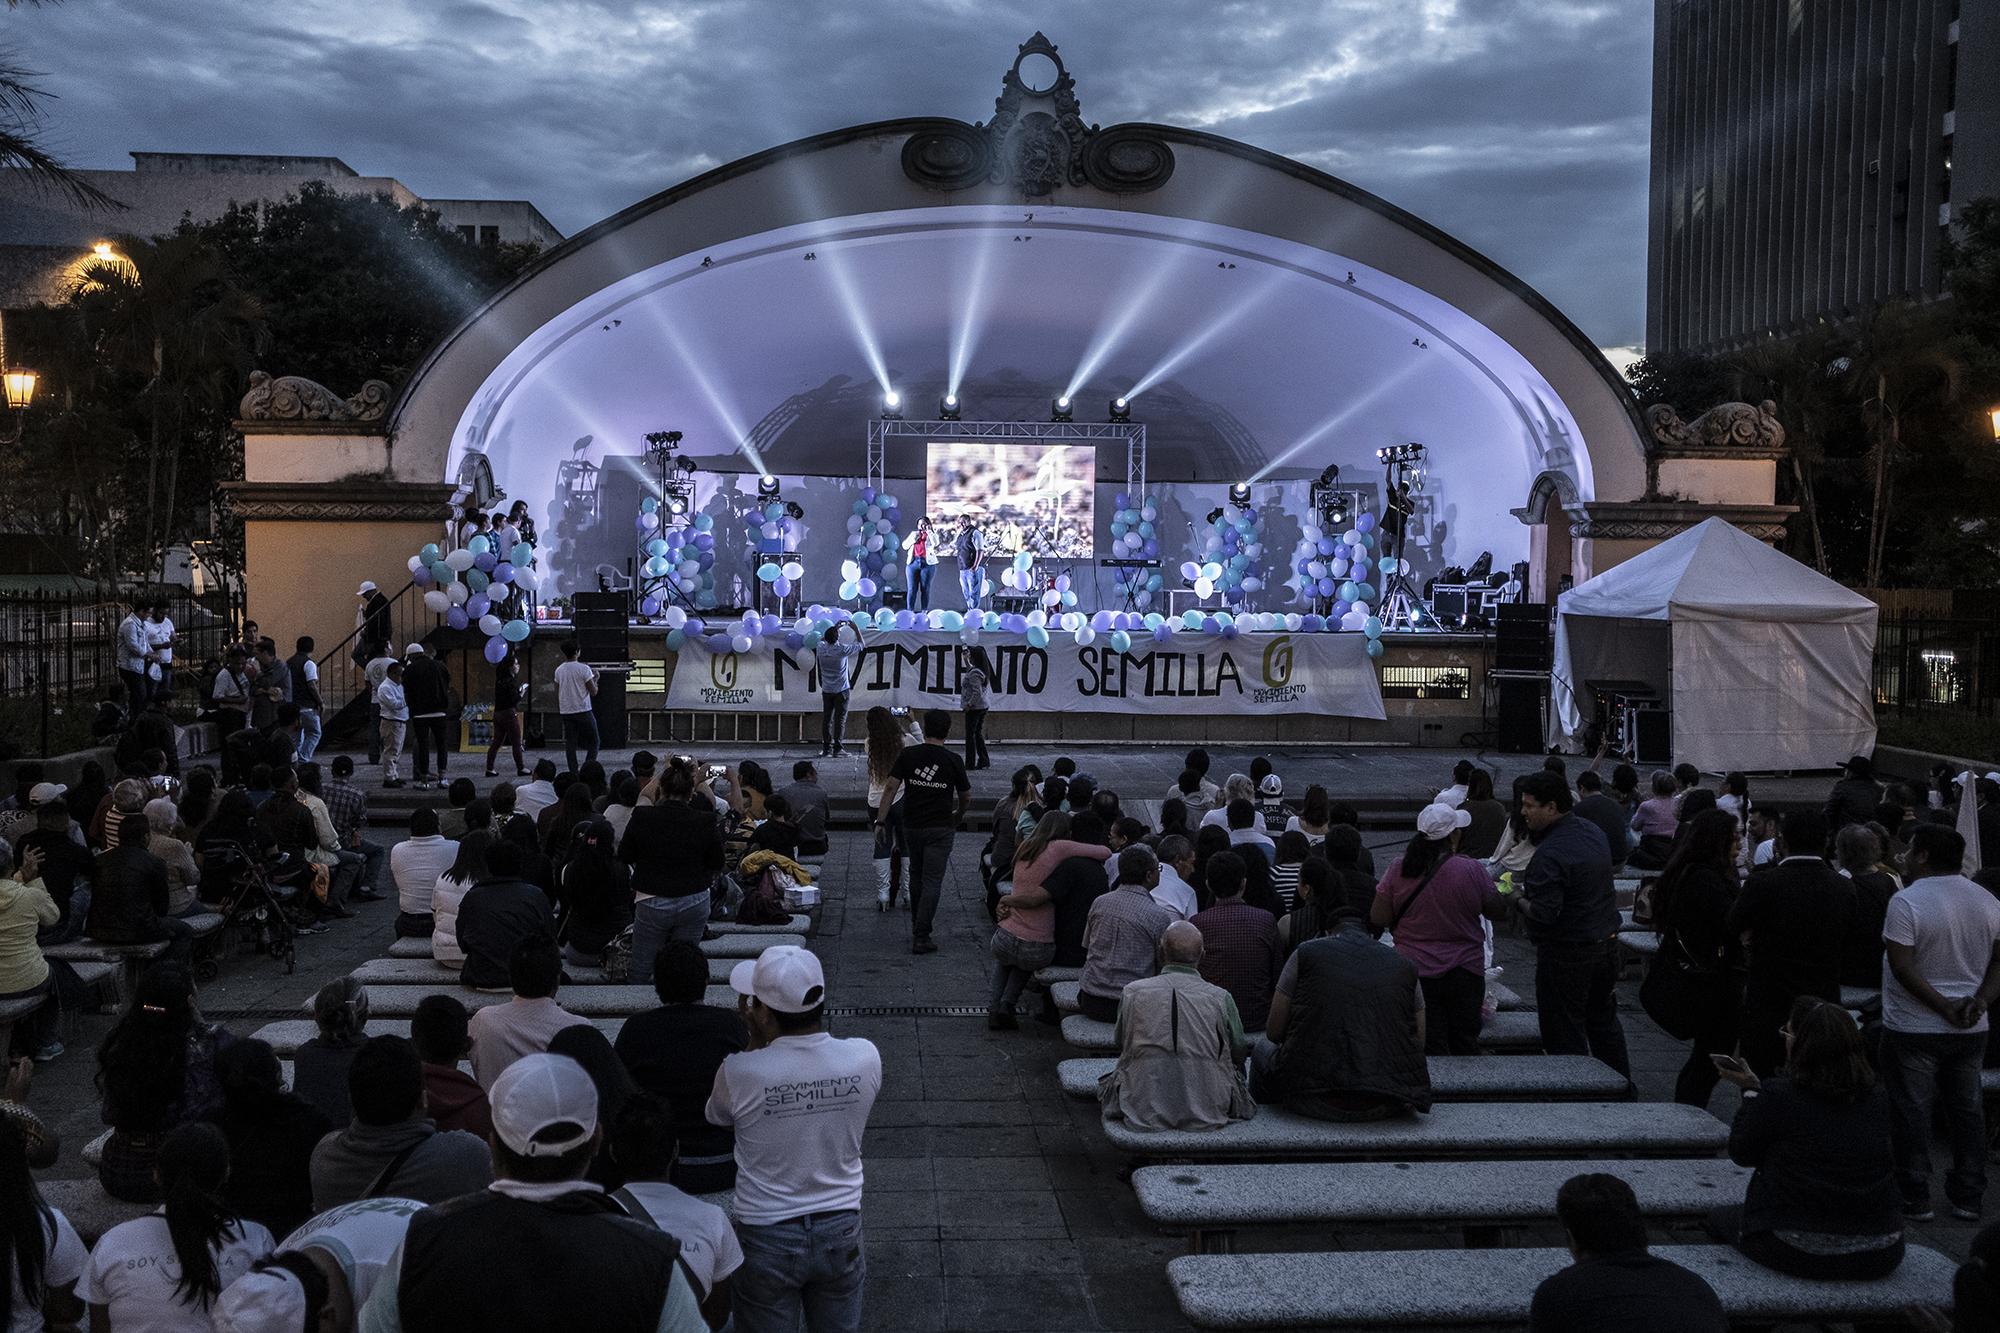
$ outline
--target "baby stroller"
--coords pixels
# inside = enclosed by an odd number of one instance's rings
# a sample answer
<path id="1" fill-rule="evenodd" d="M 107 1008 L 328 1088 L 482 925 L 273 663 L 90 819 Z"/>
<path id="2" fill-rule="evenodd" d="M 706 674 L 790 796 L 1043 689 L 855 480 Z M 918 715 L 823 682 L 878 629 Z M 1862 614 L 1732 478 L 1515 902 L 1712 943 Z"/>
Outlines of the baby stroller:
<path id="1" fill-rule="evenodd" d="M 223 856 L 224 897 L 216 906 L 224 917 L 224 933 L 249 942 L 253 950 L 284 961 L 288 975 L 296 970 L 295 942 L 300 926 L 309 920 L 309 910 L 303 901 L 305 885 L 310 884 L 314 866 L 282 853 L 263 860 L 239 843 L 229 842 L 208 849 L 208 857 Z M 215 963 L 210 959 L 196 969 L 214 975 Z"/>

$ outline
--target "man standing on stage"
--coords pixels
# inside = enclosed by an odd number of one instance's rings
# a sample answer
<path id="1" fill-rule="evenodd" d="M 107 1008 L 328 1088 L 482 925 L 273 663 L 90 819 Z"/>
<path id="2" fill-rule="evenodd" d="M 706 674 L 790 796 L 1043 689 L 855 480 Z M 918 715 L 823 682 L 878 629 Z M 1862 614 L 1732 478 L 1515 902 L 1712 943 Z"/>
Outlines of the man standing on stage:
<path id="1" fill-rule="evenodd" d="M 974 520 L 968 518 L 957 540 L 956 554 L 961 566 L 961 585 L 965 606 L 968 611 L 980 610 L 983 576 L 983 561 L 986 549 L 986 543 L 983 533 Z"/>

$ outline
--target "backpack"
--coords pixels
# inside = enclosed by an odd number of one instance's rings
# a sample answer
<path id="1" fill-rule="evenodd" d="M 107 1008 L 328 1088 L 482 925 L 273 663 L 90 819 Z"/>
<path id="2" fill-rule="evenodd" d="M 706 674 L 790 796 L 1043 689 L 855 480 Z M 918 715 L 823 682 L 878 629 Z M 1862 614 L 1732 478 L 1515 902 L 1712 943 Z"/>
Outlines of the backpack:
<path id="1" fill-rule="evenodd" d="M 629 925 L 606 944 L 601 954 L 600 963 L 606 982 L 616 984 L 626 983 L 630 976 L 634 937 L 634 927 Z"/>

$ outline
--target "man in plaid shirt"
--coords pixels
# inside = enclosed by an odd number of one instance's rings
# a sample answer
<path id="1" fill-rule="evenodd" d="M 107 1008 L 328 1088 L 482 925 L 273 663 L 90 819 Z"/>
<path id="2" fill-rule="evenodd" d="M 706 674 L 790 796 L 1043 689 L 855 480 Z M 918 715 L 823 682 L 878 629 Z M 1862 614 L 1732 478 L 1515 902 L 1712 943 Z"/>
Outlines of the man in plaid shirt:
<path id="1" fill-rule="evenodd" d="M 1199 971 L 1203 979 L 1228 991 L 1234 997 L 1245 1030 L 1261 1030 L 1267 1021 L 1274 987 L 1283 963 L 1283 950 L 1272 913 L 1244 902 L 1245 864 L 1235 852 L 1217 852 L 1209 858 L 1206 881 L 1215 898 L 1214 905 L 1192 917 L 1192 923 L 1202 932 L 1205 948 Z"/>
<path id="2" fill-rule="evenodd" d="M 376 889 L 377 877 L 386 849 L 361 837 L 361 830 L 366 823 L 367 793 L 352 781 L 354 762 L 350 756 L 343 754 L 335 757 L 331 766 L 332 779 L 324 785 L 321 794 L 341 847 L 362 854 L 363 862 L 357 889 L 350 895 L 354 901 L 369 902 L 381 900 L 384 896 Z"/>

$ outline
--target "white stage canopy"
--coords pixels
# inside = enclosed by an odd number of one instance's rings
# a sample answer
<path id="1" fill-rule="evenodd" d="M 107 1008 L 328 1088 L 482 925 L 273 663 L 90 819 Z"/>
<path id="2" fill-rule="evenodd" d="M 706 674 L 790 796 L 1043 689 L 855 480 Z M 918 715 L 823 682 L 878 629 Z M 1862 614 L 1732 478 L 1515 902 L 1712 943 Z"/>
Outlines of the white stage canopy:
<path id="1" fill-rule="evenodd" d="M 1574 741 L 1590 718 L 1589 682 L 1609 679 L 1651 684 L 1672 708 L 1673 757 L 1711 772 L 1832 768 L 1854 754 L 1872 752 L 1876 735 L 1870 682 L 1879 608 L 1873 602 L 1784 555 L 1722 520 L 1713 518 L 1566 592 L 1559 600 L 1555 639 L 1550 742 Z"/>

